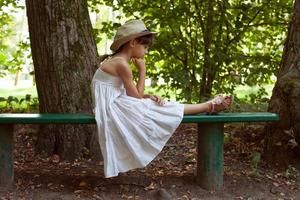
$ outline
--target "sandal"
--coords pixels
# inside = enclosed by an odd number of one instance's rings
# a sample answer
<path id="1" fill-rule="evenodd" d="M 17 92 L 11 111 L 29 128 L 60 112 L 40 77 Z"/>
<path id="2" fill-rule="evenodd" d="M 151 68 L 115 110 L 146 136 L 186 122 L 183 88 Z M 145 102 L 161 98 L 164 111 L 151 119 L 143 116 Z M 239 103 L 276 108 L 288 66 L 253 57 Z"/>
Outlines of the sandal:
<path id="1" fill-rule="evenodd" d="M 211 107 L 209 112 L 206 114 L 212 115 L 216 114 L 221 111 L 225 110 L 229 111 L 233 102 L 233 98 L 235 98 L 231 95 L 228 95 L 224 96 L 220 94 L 216 96 L 211 100 L 207 102 L 211 103 Z M 225 102 L 229 99 L 230 99 L 229 104 L 228 104 Z M 216 108 L 219 107 L 222 106 L 221 108 Z"/>

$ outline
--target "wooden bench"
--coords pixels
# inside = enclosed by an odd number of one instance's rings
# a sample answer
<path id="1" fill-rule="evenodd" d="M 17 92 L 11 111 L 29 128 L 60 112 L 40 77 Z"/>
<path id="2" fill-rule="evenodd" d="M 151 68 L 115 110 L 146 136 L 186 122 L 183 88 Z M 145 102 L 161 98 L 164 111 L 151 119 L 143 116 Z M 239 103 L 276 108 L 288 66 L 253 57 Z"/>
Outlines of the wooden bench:
<path id="1" fill-rule="evenodd" d="M 278 121 L 280 117 L 276 114 L 264 112 L 259 112 L 257 113 L 221 113 L 217 115 L 185 115 L 182 121 L 184 123 L 198 123 L 197 168 L 197 173 L 196 178 L 197 182 L 202 188 L 210 190 L 219 190 L 223 185 L 223 133 L 224 123 L 241 122 L 255 122 Z M 94 124 L 95 122 L 94 116 L 83 114 L 0 114 L 0 187 L 8 187 L 12 185 L 14 177 L 13 162 L 13 125 L 16 124 Z"/>

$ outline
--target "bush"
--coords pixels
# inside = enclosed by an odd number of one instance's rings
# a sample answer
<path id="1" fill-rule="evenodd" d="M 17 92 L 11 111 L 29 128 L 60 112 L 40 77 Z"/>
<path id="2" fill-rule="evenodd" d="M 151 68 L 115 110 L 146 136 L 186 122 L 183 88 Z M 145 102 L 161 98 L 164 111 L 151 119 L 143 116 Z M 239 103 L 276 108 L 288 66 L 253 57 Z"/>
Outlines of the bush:
<path id="1" fill-rule="evenodd" d="M 30 94 L 26 94 L 24 98 L 19 99 L 16 97 L 12 96 L 6 97 L 8 98 L 0 97 L 0 111 L 1 113 L 14 112 L 21 112 L 19 113 L 28 112 L 38 112 L 39 109 L 38 108 L 39 104 L 38 99 L 37 97 L 32 98 Z"/>

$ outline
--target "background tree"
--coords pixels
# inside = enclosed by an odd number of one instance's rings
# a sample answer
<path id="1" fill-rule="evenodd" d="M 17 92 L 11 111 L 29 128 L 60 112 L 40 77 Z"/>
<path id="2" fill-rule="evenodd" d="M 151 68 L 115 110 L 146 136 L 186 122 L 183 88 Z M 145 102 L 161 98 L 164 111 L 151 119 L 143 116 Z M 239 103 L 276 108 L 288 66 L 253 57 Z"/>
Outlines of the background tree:
<path id="1" fill-rule="evenodd" d="M 293 157 L 300 158 L 300 80 L 300 4 L 300 0 L 295 0 L 294 7 L 293 16 L 289 26 L 288 35 L 285 44 L 276 84 L 274 88 L 269 107 L 269 111 L 272 112 L 279 113 L 281 119 L 279 123 L 273 123 L 266 126 L 266 133 L 265 154 L 268 159 L 281 164 L 288 164 L 292 159 L 289 158 Z"/>
<path id="2" fill-rule="evenodd" d="M 92 32 L 92 27 L 89 16 L 87 4 L 85 0 L 26 0 L 27 13 L 33 62 L 35 71 L 36 82 L 39 101 L 39 108 L 41 113 L 92 113 L 90 87 L 91 79 L 97 64 L 97 51 Z M 64 159 L 71 159 L 84 156 L 85 150 L 89 150 L 92 130 L 96 130 L 94 126 L 92 129 L 82 125 L 48 125 L 40 127 L 37 143 L 37 148 L 38 152 L 45 152 L 49 154 L 59 154 Z"/>
<path id="3" fill-rule="evenodd" d="M 189 0 L 185 1 L 177 0 L 162 1 L 158 2 L 151 0 L 124 0 L 120 1 L 100 0 L 93 0 L 111 6 L 116 10 L 121 10 L 126 17 L 142 18 L 151 29 L 160 32 L 148 60 L 151 72 L 149 75 L 154 82 L 159 78 L 164 79 L 165 84 L 160 87 L 172 88 L 177 94 L 178 99 L 184 99 L 188 101 L 199 101 L 199 97 L 209 96 L 213 93 L 226 92 L 231 93 L 237 84 L 257 85 L 271 82 L 270 78 L 278 68 L 281 54 L 280 47 L 285 33 L 284 28 L 287 23 L 292 4 L 291 0 L 268 1 L 264 0 L 243 1 L 237 0 L 228 1 L 218 0 Z M 112 24 L 104 24 L 103 31 L 107 32 L 111 30 Z M 262 87 L 262 95 L 264 91 Z"/>

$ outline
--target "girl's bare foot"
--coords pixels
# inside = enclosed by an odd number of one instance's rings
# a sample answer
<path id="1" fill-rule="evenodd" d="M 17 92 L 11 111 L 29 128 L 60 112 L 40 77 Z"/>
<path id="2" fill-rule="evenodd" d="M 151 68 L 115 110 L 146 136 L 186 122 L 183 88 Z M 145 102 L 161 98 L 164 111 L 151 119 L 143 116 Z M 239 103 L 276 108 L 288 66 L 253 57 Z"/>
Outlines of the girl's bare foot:
<path id="1" fill-rule="evenodd" d="M 230 110 L 232 102 L 233 102 L 233 96 L 231 95 L 217 95 L 211 100 L 207 102 L 209 105 L 208 115 L 209 114 L 215 114 L 221 111 L 226 110 Z"/>

